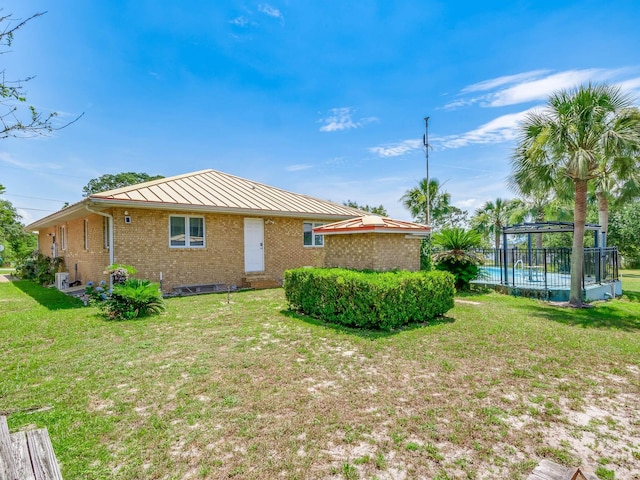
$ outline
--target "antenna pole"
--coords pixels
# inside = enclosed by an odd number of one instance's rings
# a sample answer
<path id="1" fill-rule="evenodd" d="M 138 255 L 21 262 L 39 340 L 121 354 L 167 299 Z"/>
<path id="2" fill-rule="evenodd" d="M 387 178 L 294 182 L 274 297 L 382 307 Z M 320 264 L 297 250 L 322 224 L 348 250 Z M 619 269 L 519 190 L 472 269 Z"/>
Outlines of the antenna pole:
<path id="1" fill-rule="evenodd" d="M 430 223 L 430 196 L 429 173 L 429 149 L 428 126 L 429 118 L 428 116 L 424 118 L 425 122 L 425 134 L 423 137 L 423 144 L 425 148 L 426 166 L 426 207 L 425 212 L 426 214 L 425 223 L 428 227 Z"/>

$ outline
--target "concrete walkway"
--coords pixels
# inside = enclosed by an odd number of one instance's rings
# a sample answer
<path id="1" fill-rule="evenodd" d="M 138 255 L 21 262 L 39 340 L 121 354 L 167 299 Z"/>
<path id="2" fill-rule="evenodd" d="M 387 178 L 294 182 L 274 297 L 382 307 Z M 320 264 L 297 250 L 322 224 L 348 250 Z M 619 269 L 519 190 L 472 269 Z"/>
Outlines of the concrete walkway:
<path id="1" fill-rule="evenodd" d="M 4 283 L 9 282 L 15 280 L 17 280 L 17 277 L 13 277 L 12 275 L 8 274 L 0 274 L 0 283 Z"/>

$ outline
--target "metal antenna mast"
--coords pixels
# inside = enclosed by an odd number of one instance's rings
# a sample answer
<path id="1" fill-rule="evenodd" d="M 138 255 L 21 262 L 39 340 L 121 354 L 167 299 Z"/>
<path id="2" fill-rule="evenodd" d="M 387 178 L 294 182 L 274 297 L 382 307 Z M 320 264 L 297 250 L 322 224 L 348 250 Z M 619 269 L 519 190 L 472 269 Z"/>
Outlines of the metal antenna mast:
<path id="1" fill-rule="evenodd" d="M 424 118 L 425 122 L 425 133 L 423 137 L 423 144 L 425 148 L 426 166 L 426 212 L 425 210 L 426 216 L 425 222 L 428 227 L 430 223 L 430 196 L 429 173 L 429 149 L 428 126 L 429 118 L 428 116 Z"/>

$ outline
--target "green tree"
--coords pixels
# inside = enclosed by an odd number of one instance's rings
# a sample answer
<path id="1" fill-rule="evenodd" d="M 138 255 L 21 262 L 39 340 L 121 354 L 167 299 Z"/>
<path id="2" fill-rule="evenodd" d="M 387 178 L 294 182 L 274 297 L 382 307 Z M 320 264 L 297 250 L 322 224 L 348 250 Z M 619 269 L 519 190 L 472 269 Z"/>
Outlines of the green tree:
<path id="1" fill-rule="evenodd" d="M 502 233 L 502 228 L 512 222 L 513 216 L 515 212 L 522 207 L 522 202 L 516 199 L 512 200 L 498 198 L 494 201 L 488 201 L 480 208 L 475 213 L 471 220 L 472 226 L 488 236 L 494 235 L 494 244 L 496 249 L 500 248 Z"/>
<path id="2" fill-rule="evenodd" d="M 91 180 L 83 188 L 83 196 L 87 197 L 87 196 L 105 191 L 119 188 L 145 182 L 165 178 L 161 175 L 151 176 L 145 173 L 125 172 L 115 174 L 105 174 L 97 178 Z"/>
<path id="3" fill-rule="evenodd" d="M 534 222 L 539 223 L 547 221 L 571 221 L 572 203 L 571 204 L 554 196 L 552 192 L 539 189 L 533 189 L 527 193 L 523 192 L 516 186 L 510 185 L 514 191 L 518 192 L 520 203 L 515 206 L 510 219 L 512 223 Z M 543 248 L 544 233 L 536 233 L 536 248 Z"/>
<path id="4" fill-rule="evenodd" d="M 601 232 L 607 232 L 609 220 L 609 205 L 611 201 L 623 203 L 631 198 L 640 196 L 640 111 L 636 108 L 628 108 L 613 117 L 611 121 L 613 125 L 611 130 L 615 134 L 608 140 L 609 145 L 603 145 L 596 178 L 594 180 L 594 192 L 598 209 L 598 222 L 601 228 Z"/>
<path id="5" fill-rule="evenodd" d="M 451 205 L 451 195 L 445 191 L 442 190 L 439 182 L 435 177 L 429 180 L 427 190 L 427 179 L 423 178 L 417 186 L 407 190 L 401 198 L 402 203 L 410 212 L 414 220 L 419 223 L 426 224 L 427 204 L 429 205 L 430 222 L 433 229 L 440 229 L 443 225 L 443 220 L 456 211 L 464 215 L 464 212 Z"/>
<path id="6" fill-rule="evenodd" d="M 343 202 L 343 205 L 361 210 L 367 212 L 387 217 L 388 215 L 386 208 L 381 204 L 378 206 L 361 205 L 356 202 L 351 200 L 347 200 L 346 202 Z"/>
<path id="7" fill-rule="evenodd" d="M 601 163 L 606 157 L 612 172 L 623 166 L 618 160 L 621 149 L 632 149 L 631 145 L 637 140 L 634 134 L 630 139 L 626 126 L 629 122 L 624 118 L 630 111 L 633 101 L 627 96 L 622 94 L 618 87 L 591 84 L 571 90 L 565 90 L 552 94 L 543 110 L 529 113 L 519 128 L 519 139 L 512 158 L 512 178 L 520 185 L 536 182 L 545 188 L 560 190 L 562 183 L 568 179 L 574 184 L 574 229 L 571 264 L 571 280 L 570 305 L 583 306 L 581 284 L 583 273 L 585 227 L 587 211 L 587 195 L 589 183 L 598 177 Z"/>
<path id="8" fill-rule="evenodd" d="M 4 249 L 0 254 L 2 260 L 0 264 L 9 263 L 13 264 L 29 255 L 37 247 L 37 240 L 35 235 L 24 232 L 24 225 L 20 222 L 21 218 L 12 203 L 4 199 L 0 199 L 0 245 L 4 245 Z M 4 193 L 4 187 L 0 184 L 0 194 Z"/>
<path id="9" fill-rule="evenodd" d="M 52 112 L 45 116 L 32 105 L 28 105 L 24 85 L 34 77 L 30 77 L 14 80 L 7 80 L 4 69 L 0 73 L 0 139 L 11 137 L 27 137 L 37 135 L 46 135 L 54 130 L 59 130 L 78 120 L 82 115 L 63 125 L 55 126 L 52 121 L 57 117 L 57 112 Z M 19 20 L 12 18 L 12 14 L 0 16 L 0 54 L 9 53 L 13 43 L 15 33 L 27 23 L 35 18 L 42 16 L 45 12 L 35 14 L 24 20 Z"/>
<path id="10" fill-rule="evenodd" d="M 640 266 L 640 201 L 636 200 L 628 203 L 618 208 L 614 208 L 611 213 L 608 236 L 610 245 L 617 245 L 620 254 L 625 258 L 625 267 L 630 268 L 634 268 Z"/>

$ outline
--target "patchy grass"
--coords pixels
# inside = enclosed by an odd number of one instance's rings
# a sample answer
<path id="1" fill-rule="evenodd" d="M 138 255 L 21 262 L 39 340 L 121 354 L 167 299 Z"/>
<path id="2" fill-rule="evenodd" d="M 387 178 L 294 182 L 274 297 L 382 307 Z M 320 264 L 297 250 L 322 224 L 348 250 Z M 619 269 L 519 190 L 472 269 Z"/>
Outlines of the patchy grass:
<path id="1" fill-rule="evenodd" d="M 543 457 L 563 464 L 583 464 L 612 478 L 632 478 L 639 475 L 640 437 L 640 284 L 638 272 L 628 271 L 623 280 L 624 298 L 583 310 L 557 308 L 540 302 L 490 293 L 468 295 L 441 321 L 392 332 L 358 331 L 331 326 L 288 312 L 282 290 L 233 293 L 229 304 L 225 294 L 169 299 L 165 315 L 124 322 L 106 321 L 68 296 L 24 282 L 0 283 L 0 410 L 7 414 L 11 430 L 47 426 L 65 478 L 352 478 L 525 478 Z"/>

